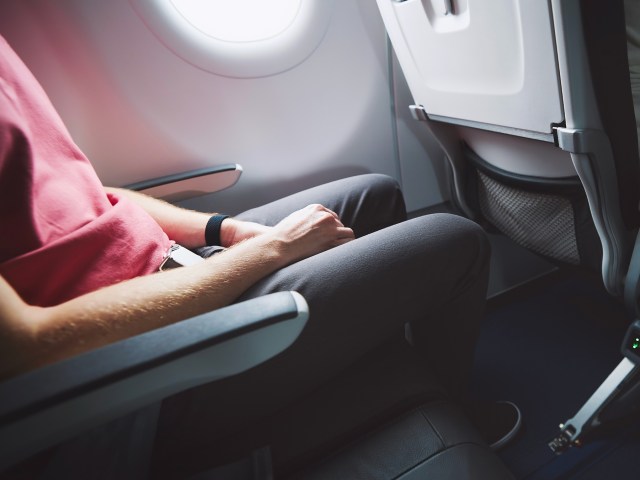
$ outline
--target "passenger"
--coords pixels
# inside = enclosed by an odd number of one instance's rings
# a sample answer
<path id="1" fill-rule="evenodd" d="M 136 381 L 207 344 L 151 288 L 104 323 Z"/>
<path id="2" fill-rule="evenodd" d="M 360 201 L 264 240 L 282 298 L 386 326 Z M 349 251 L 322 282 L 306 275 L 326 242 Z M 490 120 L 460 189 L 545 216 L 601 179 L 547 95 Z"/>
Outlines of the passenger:
<path id="1" fill-rule="evenodd" d="M 287 352 L 240 376 L 194 390 L 164 403 L 161 425 L 189 432 L 179 436 L 181 444 L 192 439 L 208 448 L 235 423 L 268 414 L 315 388 L 371 349 L 404 332 L 405 323 L 412 323 L 414 341 L 454 396 L 464 398 L 486 293 L 490 247 L 482 230 L 474 223 L 456 215 L 438 214 L 407 220 L 403 197 L 394 179 L 374 174 L 348 178 L 311 189 L 231 217 L 188 211 L 138 193 L 102 186 L 89 161 L 77 147 L 39 84 L 4 39 L 0 37 L 0 346 L 0 373 L 5 378 L 97 347 L 242 300 L 281 290 L 298 290 L 309 303 L 311 318 L 299 339 Z M 157 272 L 173 241 L 211 257 L 191 266 Z"/>

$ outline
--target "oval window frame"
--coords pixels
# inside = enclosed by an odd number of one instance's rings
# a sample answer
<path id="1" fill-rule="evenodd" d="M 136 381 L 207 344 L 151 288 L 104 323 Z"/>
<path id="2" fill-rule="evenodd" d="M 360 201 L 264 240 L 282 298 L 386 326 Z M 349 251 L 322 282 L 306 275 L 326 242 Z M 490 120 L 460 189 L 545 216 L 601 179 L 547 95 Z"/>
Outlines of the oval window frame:
<path id="1" fill-rule="evenodd" d="M 218 39 L 200 30 L 187 20 L 169 0 L 130 0 L 131 5 L 144 23 L 163 44 L 183 60 L 205 71 L 226 77 L 241 78 L 256 78 L 270 76 L 289 70 L 305 61 L 321 43 L 328 29 L 332 14 L 335 0 L 302 0 L 297 16 L 289 26 L 279 34 L 272 37 L 257 41 L 232 42 Z"/>
<path id="2" fill-rule="evenodd" d="M 295 22 L 300 10 L 303 0 L 241 0 L 169 0 L 173 5 L 194 27 L 202 32 L 219 40 L 229 42 L 259 42 L 281 34 Z M 258 15 L 254 12 L 249 18 L 245 17 L 247 10 L 253 8 L 260 11 Z M 270 15 L 270 12 L 274 12 L 273 18 L 264 18 Z M 229 17 L 224 16 L 227 9 Z M 212 9 L 208 13 L 206 9 Z"/>

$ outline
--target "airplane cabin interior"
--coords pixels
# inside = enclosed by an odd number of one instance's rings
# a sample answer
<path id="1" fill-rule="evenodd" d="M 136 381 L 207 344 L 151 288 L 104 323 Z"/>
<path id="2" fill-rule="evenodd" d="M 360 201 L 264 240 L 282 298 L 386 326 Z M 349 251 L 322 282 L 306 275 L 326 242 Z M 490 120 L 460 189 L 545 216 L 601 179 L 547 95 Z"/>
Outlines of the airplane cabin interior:
<path id="1" fill-rule="evenodd" d="M 499 449 L 489 448 L 476 423 L 435 378 L 431 366 L 411 348 L 410 333 L 376 346 L 309 393 L 258 419 L 249 414 L 237 431 L 177 466 L 163 459 L 165 449 L 178 448 L 185 438 L 160 447 L 154 442 L 161 403 L 175 395 L 234 376 L 269 361 L 292 346 L 315 313 L 299 292 L 283 291 L 226 307 L 0 381 L 0 478 L 77 479 L 211 479 L 594 480 L 639 478 L 640 428 L 640 2 L 636 0 L 162 0 L 6 0 L 0 3 L 0 34 L 34 74 L 104 185 L 132 189 L 193 210 L 234 215 L 314 186 L 360 174 L 385 174 L 400 184 L 410 219 L 443 212 L 469 218 L 483 228 L 492 244 L 487 301 L 475 349 L 468 396 L 470 402 L 513 401 L 523 418 L 518 433 Z M 10 235 L 11 225 L 1 225 L 1 236 Z M 112 433 L 110 443 L 100 437 L 106 428 Z M 260 404 L 260 391 L 250 400 Z"/>

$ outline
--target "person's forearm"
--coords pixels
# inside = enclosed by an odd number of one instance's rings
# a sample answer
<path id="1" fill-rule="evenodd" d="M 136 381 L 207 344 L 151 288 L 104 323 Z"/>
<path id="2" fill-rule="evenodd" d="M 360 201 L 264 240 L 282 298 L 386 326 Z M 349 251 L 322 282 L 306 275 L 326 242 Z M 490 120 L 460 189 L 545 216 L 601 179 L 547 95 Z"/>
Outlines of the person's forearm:
<path id="1" fill-rule="evenodd" d="M 242 243 L 200 264 L 159 273 L 126 281 L 79 297 L 58 306 L 47 308 L 32 307 L 22 303 L 25 312 L 19 314 L 29 316 L 28 328 L 18 332 L 10 342 L 13 351 L 4 350 L 0 377 L 24 371 L 122 339 L 228 305 L 238 298 L 253 283 L 284 265 L 287 261 L 276 240 L 259 237 Z"/>

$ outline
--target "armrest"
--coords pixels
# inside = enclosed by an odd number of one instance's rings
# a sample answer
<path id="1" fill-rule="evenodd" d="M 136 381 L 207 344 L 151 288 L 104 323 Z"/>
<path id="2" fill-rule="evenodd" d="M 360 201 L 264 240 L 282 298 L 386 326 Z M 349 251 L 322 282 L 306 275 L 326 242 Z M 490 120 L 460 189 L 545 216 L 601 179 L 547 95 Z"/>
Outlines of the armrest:
<path id="1" fill-rule="evenodd" d="M 229 306 L 86 353 L 11 379 L 0 384 L 0 471 L 39 451 L 96 426 L 189 388 L 239 373 L 269 359 L 292 344 L 301 332 L 308 317 L 308 309 L 304 298 L 295 292 L 279 292 Z"/>
<path id="2" fill-rule="evenodd" d="M 199 196 L 229 188 L 237 183 L 243 171 L 241 166 L 237 164 L 226 164 L 217 166 L 199 169 L 177 174 L 169 175 L 127 185 L 123 188 L 142 192 L 148 195 L 170 201 L 178 201 Z"/>

